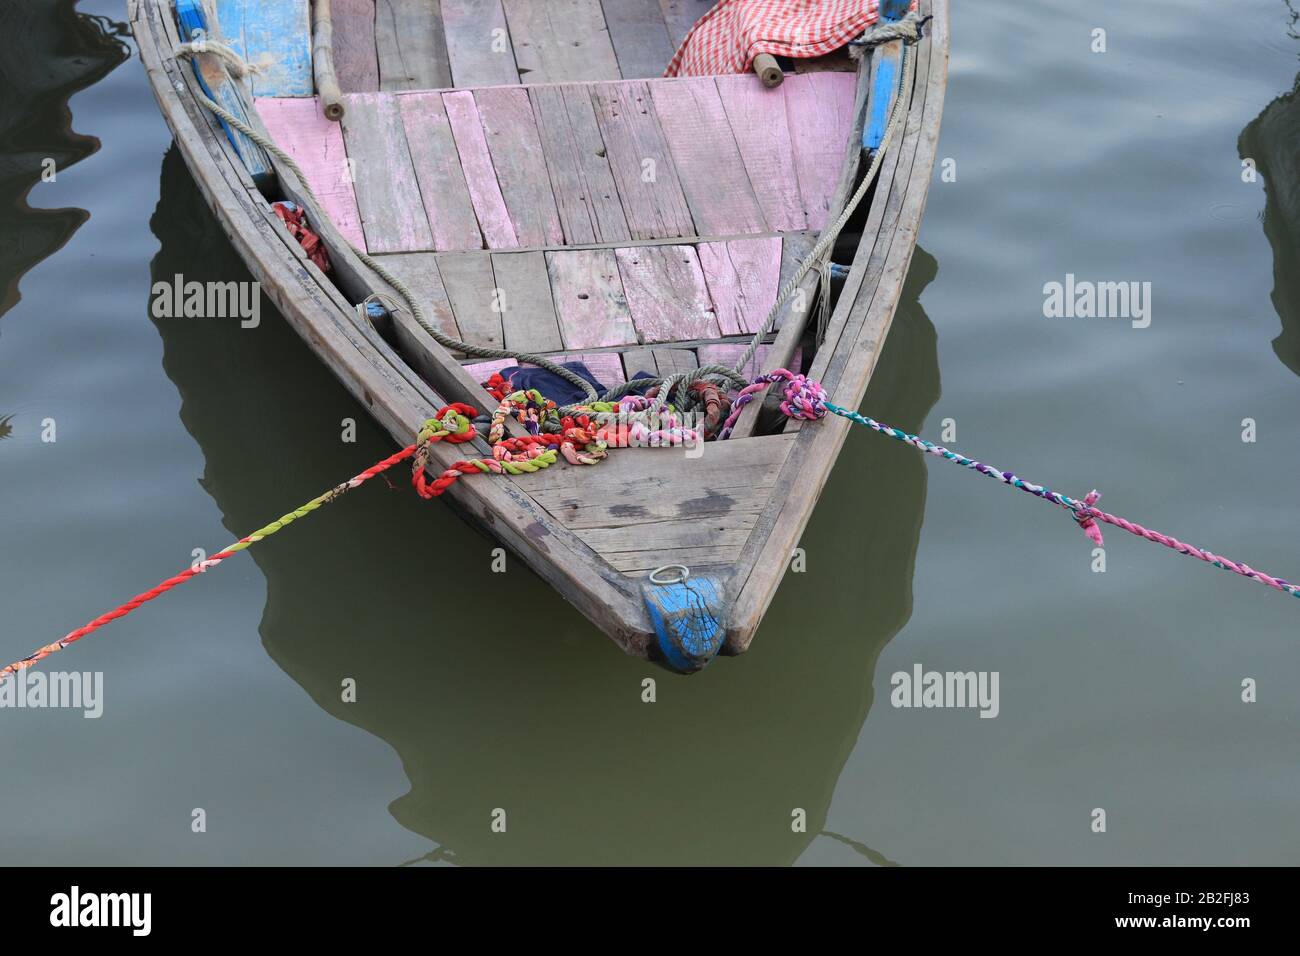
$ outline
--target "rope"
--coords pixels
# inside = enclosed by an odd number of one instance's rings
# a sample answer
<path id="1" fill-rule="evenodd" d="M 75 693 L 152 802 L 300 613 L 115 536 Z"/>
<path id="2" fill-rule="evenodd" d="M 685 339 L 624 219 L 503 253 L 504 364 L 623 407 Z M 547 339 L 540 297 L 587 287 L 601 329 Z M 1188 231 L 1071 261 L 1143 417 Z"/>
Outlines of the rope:
<path id="1" fill-rule="evenodd" d="M 627 421 L 627 414 L 644 414 L 652 403 L 642 396 L 629 396 L 620 403 L 595 403 L 611 411 L 561 418 L 555 404 L 535 390 L 518 391 L 503 397 L 492 418 L 489 436 L 493 458 L 457 460 L 430 482 L 425 471 L 433 444 L 442 441 L 458 445 L 478 436 L 473 422 L 478 410 L 464 403 L 452 403 L 424 422 L 413 443 L 254 532 L 62 637 L 0 670 L 0 683 L 63 649 L 270 536 L 405 460 L 412 460 L 412 485 L 424 500 L 441 496 L 462 476 L 477 474 L 519 475 L 536 472 L 556 462 L 561 455 L 572 465 L 595 465 L 606 457 L 608 447 L 650 446 L 669 447 L 704 440 L 701 432 L 681 427 L 670 414 L 655 431 L 638 420 Z M 529 435 L 505 438 L 505 418 L 514 416 L 529 430 Z M 541 435 L 543 423 L 552 418 L 559 419 L 560 435 Z"/>
<path id="2" fill-rule="evenodd" d="M 738 409 L 774 382 L 786 382 L 781 408 L 790 417 L 808 420 L 819 419 L 830 412 L 916 448 L 923 452 L 954 463 L 1055 504 L 1068 511 L 1090 540 L 1100 547 L 1104 543 L 1098 522 L 1107 524 L 1217 567 L 1257 581 L 1300 599 L 1300 586 L 1257 570 L 1247 565 L 1186 543 L 1095 507 L 1101 496 L 1095 489 L 1080 500 L 1023 479 L 1014 473 L 982 463 L 924 439 L 828 401 L 820 384 L 784 369 L 779 369 L 759 377 L 741 393 L 723 430 L 730 428 L 739 414 Z"/>
<path id="3" fill-rule="evenodd" d="M 60 640 L 40 648 L 31 654 L 0 669 L 0 683 L 116 620 L 126 616 L 176 587 L 218 565 L 228 558 L 267 538 L 396 465 L 427 451 L 432 443 L 442 441 L 460 443 L 476 437 L 470 419 L 477 411 L 468 405 L 455 404 L 440 410 L 435 418 L 426 421 L 415 442 L 250 534 L 243 537 L 220 551 L 67 634 Z M 424 473 L 422 464 L 419 473 L 422 478 Z"/>
<path id="4" fill-rule="evenodd" d="M 735 372 L 743 374 L 781 310 L 798 288 L 802 280 L 826 255 L 865 196 L 878 174 L 884 156 L 892 142 L 902 115 L 900 94 L 893 102 L 889 119 L 879 148 L 874 152 L 868 169 L 857 189 L 833 224 L 823 230 L 816 244 L 794 273 L 781 288 L 774 304 L 735 366 Z M 910 44 L 903 47 L 903 59 L 900 71 L 903 79 L 899 88 L 905 90 L 912 81 L 912 71 L 915 66 L 912 48 Z M 915 22 L 912 26 L 914 40 L 920 34 Z M 862 41 L 867 42 L 874 35 L 874 31 Z"/>

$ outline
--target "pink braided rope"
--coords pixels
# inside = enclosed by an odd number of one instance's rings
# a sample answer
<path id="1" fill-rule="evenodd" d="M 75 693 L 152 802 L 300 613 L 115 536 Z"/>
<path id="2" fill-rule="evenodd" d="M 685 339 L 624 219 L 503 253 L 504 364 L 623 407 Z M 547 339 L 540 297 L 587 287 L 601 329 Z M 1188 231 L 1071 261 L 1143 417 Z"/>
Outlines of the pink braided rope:
<path id="1" fill-rule="evenodd" d="M 1075 512 L 1076 518 L 1088 533 L 1087 521 L 1100 521 L 1126 531 L 1134 535 L 1221 568 L 1258 581 L 1268 586 L 1300 598 L 1300 587 L 1282 579 L 1272 577 L 1247 565 L 1185 543 L 1176 538 L 1147 528 L 1129 520 L 1100 510 L 1091 506 L 1100 498 L 1099 492 L 1093 491 L 1086 496 L 1081 506 Z M 1088 535 L 1100 546 L 1103 542 L 1098 530 L 1095 537 Z"/>
<path id="2" fill-rule="evenodd" d="M 1098 521 L 1217 567 L 1257 581 L 1300 599 L 1300 586 L 1256 570 L 1247 565 L 1196 547 L 1095 507 L 1101 493 L 1094 490 L 1079 500 L 1025 480 L 1015 474 L 967 457 L 922 438 L 830 402 L 821 384 L 783 369 L 778 369 L 756 379 L 741 391 L 719 437 L 725 439 L 729 436 L 742 408 L 773 383 L 779 381 L 786 382 L 781 409 L 790 417 L 808 419 L 822 418 L 828 411 L 910 445 L 925 453 L 945 459 L 1058 505 L 1069 512 L 1090 540 L 1100 547 L 1104 544 Z"/>

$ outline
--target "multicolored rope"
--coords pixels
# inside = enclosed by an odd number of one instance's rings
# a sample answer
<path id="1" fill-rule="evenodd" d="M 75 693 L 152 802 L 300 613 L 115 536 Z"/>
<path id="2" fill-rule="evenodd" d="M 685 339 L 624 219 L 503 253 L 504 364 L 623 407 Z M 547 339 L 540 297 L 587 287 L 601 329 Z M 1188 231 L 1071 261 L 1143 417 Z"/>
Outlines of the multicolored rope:
<path id="1" fill-rule="evenodd" d="M 57 641 L 42 647 L 31 654 L 0 669 L 0 682 L 78 641 L 104 626 L 125 616 L 176 587 L 216 566 L 226 559 L 263 540 L 402 462 L 422 452 L 426 455 L 431 444 L 440 441 L 458 443 L 476 438 L 470 418 L 476 411 L 468 405 L 456 404 L 440 410 L 435 418 L 427 420 L 415 442 L 281 517 L 112 610 L 101 615 Z"/>
<path id="2" fill-rule="evenodd" d="M 1067 510 L 1089 539 L 1099 547 L 1104 543 L 1098 522 L 1105 523 L 1217 567 L 1257 581 L 1300 599 L 1300 586 L 1257 570 L 1247 565 L 1196 547 L 1094 507 L 1101 496 L 1095 489 L 1080 500 L 1023 479 L 1011 472 L 982 463 L 924 439 L 828 401 L 821 385 L 782 368 L 759 377 L 740 393 L 724 431 L 724 436 L 729 433 L 741 407 L 776 381 L 787 382 L 781 409 L 792 418 L 817 419 L 830 412 L 914 447 L 923 452 L 952 462 L 1048 501 Z"/>

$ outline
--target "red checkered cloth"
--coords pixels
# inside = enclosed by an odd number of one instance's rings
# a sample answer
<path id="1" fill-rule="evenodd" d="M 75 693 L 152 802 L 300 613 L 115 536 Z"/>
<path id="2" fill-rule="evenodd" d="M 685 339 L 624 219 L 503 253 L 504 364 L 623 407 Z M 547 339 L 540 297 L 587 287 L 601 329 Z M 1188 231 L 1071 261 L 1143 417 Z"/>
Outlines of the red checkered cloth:
<path id="1" fill-rule="evenodd" d="M 674 56 L 664 75 L 670 76 L 735 74 L 747 71 L 758 54 L 763 53 L 794 58 L 812 58 L 830 53 L 857 37 L 878 20 L 878 0 L 720 0 L 717 4 L 695 24 Z"/>

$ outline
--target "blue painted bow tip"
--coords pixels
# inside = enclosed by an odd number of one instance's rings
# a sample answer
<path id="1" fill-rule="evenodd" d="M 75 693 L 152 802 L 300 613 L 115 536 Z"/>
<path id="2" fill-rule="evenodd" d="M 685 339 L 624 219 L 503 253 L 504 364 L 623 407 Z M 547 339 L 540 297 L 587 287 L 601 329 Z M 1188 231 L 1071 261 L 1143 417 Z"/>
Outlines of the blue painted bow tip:
<path id="1" fill-rule="evenodd" d="M 677 579 L 663 580 L 657 573 L 643 583 L 643 595 L 656 638 L 652 656 L 675 672 L 687 674 L 699 671 L 717 656 L 726 640 L 726 617 L 725 588 L 721 579 L 713 575 L 682 573 Z"/>

